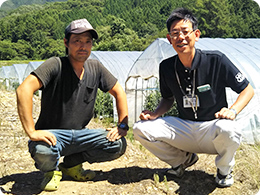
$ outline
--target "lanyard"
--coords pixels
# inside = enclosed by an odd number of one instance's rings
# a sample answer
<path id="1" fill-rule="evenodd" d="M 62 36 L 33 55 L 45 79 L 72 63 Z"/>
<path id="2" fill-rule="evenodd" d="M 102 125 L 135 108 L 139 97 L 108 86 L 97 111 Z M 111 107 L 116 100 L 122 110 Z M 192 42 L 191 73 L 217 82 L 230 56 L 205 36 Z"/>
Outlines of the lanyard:
<path id="1" fill-rule="evenodd" d="M 193 72 L 193 84 L 192 95 L 190 99 L 184 91 L 181 85 L 179 77 L 177 71 L 177 62 L 178 56 L 175 60 L 175 65 L 174 63 L 175 69 L 175 73 L 177 81 L 179 85 L 181 91 L 190 104 L 194 113 L 194 116 L 196 120 L 197 118 L 197 114 L 198 98 L 196 94 L 195 96 L 195 84 L 196 68 Z M 196 101 L 195 106 L 193 103 L 193 98 L 196 98 Z"/>

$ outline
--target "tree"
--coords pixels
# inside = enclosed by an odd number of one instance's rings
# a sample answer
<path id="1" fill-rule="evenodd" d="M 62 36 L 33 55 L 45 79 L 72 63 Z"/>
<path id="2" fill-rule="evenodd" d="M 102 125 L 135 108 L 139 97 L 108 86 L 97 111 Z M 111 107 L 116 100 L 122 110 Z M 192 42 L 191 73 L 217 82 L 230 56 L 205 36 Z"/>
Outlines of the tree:
<path id="1" fill-rule="evenodd" d="M 23 59 L 23 60 L 27 59 L 31 59 L 33 57 L 34 53 L 34 51 L 30 43 L 27 42 L 23 40 L 18 40 L 18 42 L 16 43 L 11 44 L 13 45 L 13 49 L 17 52 L 17 57 L 16 55 L 14 59 Z"/>
<path id="2" fill-rule="evenodd" d="M 8 13 L 4 18 L 0 18 L 0 41 L 9 40 L 10 49 L 3 48 L 2 54 L 9 51 L 10 55 L 1 55 L 10 58 L 16 57 L 18 58 L 39 59 L 44 59 L 51 55 L 62 55 L 64 51 L 63 47 L 60 43 L 64 36 L 64 30 L 69 23 L 73 20 L 81 18 L 86 18 L 98 32 L 100 38 L 95 41 L 93 50 L 115 50 L 124 51 L 143 50 L 153 42 L 157 37 L 165 37 L 167 33 L 166 25 L 165 23 L 172 10 L 178 7 L 186 7 L 192 10 L 198 18 L 202 37 L 210 37 L 255 38 L 260 37 L 260 7 L 252 0 L 190 0 L 165 0 L 163 1 L 155 0 L 71 0 L 61 2 L 49 3 L 57 0 L 9 0 L 8 2 L 16 2 L 16 5 L 33 2 L 48 2 L 47 4 L 37 5 L 25 5 Z"/>
<path id="3" fill-rule="evenodd" d="M 233 31 L 231 26 L 230 28 L 230 16 L 229 5 L 227 0 L 197 0 L 194 8 L 193 9 L 197 18 L 198 18 L 199 24 L 199 29 L 200 27 L 202 33 L 201 34 L 202 37 L 224 37 L 222 38 L 233 37 L 232 33 Z"/>
<path id="4" fill-rule="evenodd" d="M 256 2 L 252 0 L 229 0 L 229 4 L 234 5 L 230 7 L 230 11 L 232 15 L 231 21 L 230 24 L 232 27 L 233 25 L 236 30 L 236 35 L 235 37 L 255 38 L 259 38 L 260 36 L 260 32 L 259 28 L 260 24 L 260 9 Z"/>
<path id="5" fill-rule="evenodd" d="M 113 18 L 111 28 L 111 35 L 112 37 L 116 35 L 117 34 L 123 33 L 126 27 L 125 22 L 124 20 L 120 18 L 112 17 Z"/>
<path id="6" fill-rule="evenodd" d="M 43 47 L 45 48 L 41 54 L 40 53 L 41 59 L 45 59 L 49 58 L 53 56 L 57 56 L 57 57 L 66 55 L 65 54 L 65 46 L 63 40 L 59 40 L 49 39 L 46 41 L 46 45 Z"/>
<path id="7" fill-rule="evenodd" d="M 12 44 L 10 40 L 4 40 L 0 42 L 0 58 L 1 60 L 5 59 L 6 60 L 10 60 L 14 58 L 17 54 L 17 52 L 13 49 Z"/>

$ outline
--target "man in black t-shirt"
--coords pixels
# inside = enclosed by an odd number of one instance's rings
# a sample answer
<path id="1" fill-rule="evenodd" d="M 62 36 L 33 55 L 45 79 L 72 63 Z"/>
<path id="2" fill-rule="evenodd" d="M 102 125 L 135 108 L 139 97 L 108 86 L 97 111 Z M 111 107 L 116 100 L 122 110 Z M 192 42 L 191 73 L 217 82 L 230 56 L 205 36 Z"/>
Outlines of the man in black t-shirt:
<path id="1" fill-rule="evenodd" d="M 180 177 L 183 175 L 186 168 L 191 166 L 197 162 L 198 158 L 197 153 L 217 154 L 216 160 L 217 172 L 215 180 L 218 186 L 223 187 L 231 186 L 234 182 L 233 178 L 231 173 L 235 163 L 235 153 L 240 144 L 241 138 L 241 133 L 234 120 L 239 112 L 246 106 L 253 96 L 254 92 L 252 87 L 243 75 L 224 54 L 218 51 L 202 51 L 195 48 L 195 42 L 199 40 L 200 35 L 197 20 L 189 10 L 182 8 L 178 8 L 172 12 L 167 21 L 167 27 L 169 32 L 166 36 L 178 54 L 161 62 L 159 70 L 160 82 L 160 88 L 162 97 L 161 101 L 155 111 L 144 110 L 140 116 L 141 121 L 137 122 L 133 127 L 135 138 L 161 160 L 169 164 L 172 168 L 167 170 L 166 174 Z M 225 88 L 228 87 L 240 94 L 232 106 L 228 107 Z M 170 109 L 175 99 L 176 100 L 179 117 L 159 117 Z"/>
<path id="2" fill-rule="evenodd" d="M 125 92 L 116 79 L 99 61 L 87 59 L 90 55 L 93 42 L 93 38 L 97 40 L 98 36 L 96 31 L 86 19 L 80 19 L 71 22 L 65 30 L 65 35 L 64 42 L 66 49 L 67 57 L 53 57 L 47 60 L 39 67 L 31 73 L 17 89 L 17 96 L 18 112 L 23 126 L 30 139 L 29 144 L 29 150 L 37 168 L 44 172 L 44 178 L 41 184 L 41 190 L 52 191 L 57 190 L 62 177 L 62 173 L 70 176 L 76 180 L 81 181 L 92 180 L 95 176 L 95 171 L 83 170 L 82 163 L 87 161 L 88 163 L 110 161 L 119 157 L 125 152 L 126 146 L 126 141 L 124 137 L 127 133 L 128 127 L 128 112 Z M 113 128 L 101 129 L 89 129 L 85 127 L 89 122 L 93 115 L 95 101 L 98 88 L 113 95 L 116 99 L 118 115 L 118 126 Z M 32 117 L 33 93 L 39 89 L 42 90 L 41 111 L 38 119 L 35 125 Z M 64 156 L 63 162 L 59 164 L 59 158 Z"/>

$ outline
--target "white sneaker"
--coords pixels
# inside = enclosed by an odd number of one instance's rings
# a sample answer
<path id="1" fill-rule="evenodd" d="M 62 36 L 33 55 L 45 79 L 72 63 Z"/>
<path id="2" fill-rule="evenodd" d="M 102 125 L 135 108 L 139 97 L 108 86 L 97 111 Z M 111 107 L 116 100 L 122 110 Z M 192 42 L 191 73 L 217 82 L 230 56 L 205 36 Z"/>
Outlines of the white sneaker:
<path id="1" fill-rule="evenodd" d="M 234 182 L 233 175 L 232 177 L 232 172 L 227 175 L 222 175 L 218 172 L 220 171 L 218 169 L 217 174 L 215 180 L 216 182 L 219 187 L 224 187 L 222 188 L 226 187 L 230 187 Z"/>
<path id="2" fill-rule="evenodd" d="M 198 157 L 196 153 L 188 153 L 189 156 L 187 160 L 182 164 L 175 168 L 171 167 L 173 168 L 166 170 L 166 174 L 173 175 L 177 177 L 182 177 L 185 171 L 185 169 L 191 166 L 197 162 L 199 158 Z"/>

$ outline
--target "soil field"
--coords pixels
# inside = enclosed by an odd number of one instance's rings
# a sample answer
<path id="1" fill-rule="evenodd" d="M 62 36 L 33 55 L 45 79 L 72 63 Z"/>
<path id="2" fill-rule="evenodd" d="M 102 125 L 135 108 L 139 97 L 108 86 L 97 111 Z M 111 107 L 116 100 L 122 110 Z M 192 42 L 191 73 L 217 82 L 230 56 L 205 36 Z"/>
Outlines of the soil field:
<path id="1" fill-rule="evenodd" d="M 217 188 L 215 184 L 214 178 L 216 171 L 214 155 L 199 154 L 199 161 L 187 170 L 182 178 L 167 177 L 164 173 L 170 166 L 158 159 L 144 148 L 136 141 L 127 139 L 128 145 L 126 152 L 123 156 L 116 160 L 110 162 L 89 164 L 84 162 L 84 168 L 94 170 L 97 175 L 93 181 L 83 182 L 77 182 L 66 176 L 63 177 L 59 189 L 54 192 L 44 192 L 39 189 L 39 185 L 43 178 L 43 174 L 34 167 L 34 163 L 29 154 L 27 146 L 28 137 L 24 133 L 17 114 L 15 93 L 2 90 L 0 92 L 0 144 L 0 188 L 3 194 L 28 195 L 38 194 L 43 195 L 51 194 L 56 195 L 136 195 L 142 194 L 153 195 L 169 194 L 194 195 L 205 195 L 209 194 L 220 195 L 254 195 L 258 192 L 260 183 L 260 161 L 259 147 L 254 146 L 242 145 L 238 151 L 236 157 L 236 165 L 234 169 L 234 177 L 235 181 L 234 185 L 228 188 Z M 34 115 L 36 121 L 39 111 L 39 98 L 35 96 Z M 90 128 L 101 127 L 106 128 L 100 123 L 91 121 Z"/>

